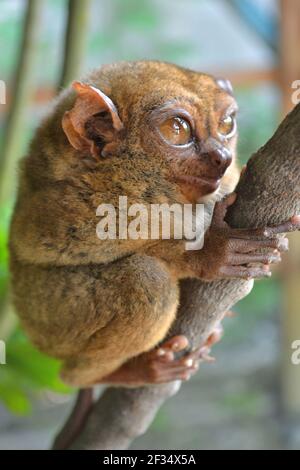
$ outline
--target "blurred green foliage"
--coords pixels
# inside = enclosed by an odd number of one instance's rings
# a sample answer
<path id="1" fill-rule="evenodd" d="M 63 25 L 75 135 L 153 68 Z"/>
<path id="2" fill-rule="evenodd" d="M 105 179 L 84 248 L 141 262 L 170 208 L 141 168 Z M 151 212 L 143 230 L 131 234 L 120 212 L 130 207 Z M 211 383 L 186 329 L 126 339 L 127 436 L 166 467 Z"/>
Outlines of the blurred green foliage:
<path id="1" fill-rule="evenodd" d="M 1 368 L 0 387 L 0 398 L 9 409 L 18 414 L 26 414 L 31 410 L 31 406 L 29 398 L 33 391 L 39 391 L 45 389 L 51 390 L 58 393 L 67 393 L 71 390 L 61 382 L 59 378 L 60 363 L 39 352 L 32 346 L 19 328 L 10 337 L 7 346 L 7 366 Z"/>
<path id="2" fill-rule="evenodd" d="M 274 279 L 256 281 L 255 285 L 251 293 L 241 301 L 237 305 L 233 307 L 234 312 L 237 312 L 237 315 L 225 322 L 225 335 L 220 346 L 224 346 L 239 343 L 246 341 L 250 338 L 256 327 L 258 322 L 273 316 L 279 312 L 281 300 L 281 292 L 278 280 Z"/>
<path id="3" fill-rule="evenodd" d="M 8 273 L 7 272 L 8 258 L 7 245 L 8 231 L 10 215 L 10 210 L 6 207 L 2 207 L 4 208 L 0 208 L 0 263 L 0 298 L 3 299 L 7 286 Z"/>
<path id="4" fill-rule="evenodd" d="M 225 393 L 220 402 L 222 409 L 226 408 L 230 410 L 234 409 L 237 415 L 241 413 L 245 417 L 257 417 L 257 415 L 262 414 L 264 409 L 266 409 L 265 396 L 257 390 L 251 390 L 247 389 L 233 392 L 231 389 L 229 393 Z"/>
<path id="5" fill-rule="evenodd" d="M 269 85 L 253 87 L 245 87 L 235 90 L 235 94 L 239 105 L 238 121 L 239 129 L 238 154 L 240 164 L 245 164 L 249 158 L 249 156 L 253 153 L 269 139 L 273 134 L 280 120 L 279 105 L 278 107 L 279 100 L 278 91 L 273 87 Z"/>
<path id="6" fill-rule="evenodd" d="M 156 58 L 181 63 L 188 56 L 204 53 L 199 44 L 166 38 L 163 34 L 156 34 L 164 28 L 162 19 L 150 0 L 114 0 L 113 16 L 107 18 L 101 29 L 91 31 L 88 44 L 88 63 L 100 64 L 109 51 L 111 61 L 137 59 L 140 53 L 138 41 L 133 40 L 134 48 L 124 48 L 122 42 L 123 33 L 128 30 L 134 35 L 142 35 L 144 41 L 149 42 Z M 69 389 L 61 383 L 58 377 L 60 363 L 40 353 L 32 346 L 18 327 L 7 340 L 7 366 L 0 366 L 0 399 L 13 413 L 24 414 L 31 411 L 30 396 L 34 393 L 46 389 L 61 393 L 69 393 Z M 277 123 L 276 103 L 271 99 L 266 101 L 265 89 L 237 89 L 237 94 L 240 105 L 240 160 L 244 163 L 252 152 L 265 142 L 272 133 Z M 279 295 L 276 281 L 257 283 L 253 292 L 239 304 L 238 309 L 245 313 L 231 322 L 225 341 L 243 340 L 244 336 L 250 334 L 258 318 L 267 313 L 272 313 L 278 309 Z M 47 10 L 44 14 L 56 22 L 41 20 L 45 27 L 37 52 L 40 56 L 43 66 L 36 72 L 37 80 L 45 85 L 50 81 L 54 87 L 61 61 L 62 48 L 58 30 L 53 34 L 53 28 L 63 27 L 63 3 L 59 0 L 45 2 Z M 0 42 L 5 45 L 5 54 L 0 54 L 0 69 L 3 74 L 2 79 L 8 79 L 12 76 L 20 40 L 22 11 L 1 18 Z M 0 208 L 0 304 L 4 302 L 8 286 L 8 253 L 7 246 L 9 222 L 11 213 L 11 206 Z M 247 397 L 236 397 L 237 406 L 247 401 L 250 408 L 255 405 L 255 396 L 252 400 Z M 160 413 L 155 422 L 155 427 L 166 428 L 166 417 Z M 22 137 L 27 143 L 33 129 L 26 129 Z M 36 123 L 36 108 L 27 121 Z"/>

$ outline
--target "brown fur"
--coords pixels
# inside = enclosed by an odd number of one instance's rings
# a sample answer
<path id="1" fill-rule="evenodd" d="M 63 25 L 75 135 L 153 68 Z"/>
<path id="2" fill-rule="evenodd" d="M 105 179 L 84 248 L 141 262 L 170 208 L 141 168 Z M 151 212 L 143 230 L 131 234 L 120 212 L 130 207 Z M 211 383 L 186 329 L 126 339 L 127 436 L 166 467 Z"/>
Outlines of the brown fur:
<path id="1" fill-rule="evenodd" d="M 36 133 L 28 155 L 21 163 L 19 193 L 11 229 L 11 264 L 13 296 L 22 324 L 35 344 L 43 351 L 64 360 L 63 378 L 73 385 L 87 386 L 113 371 L 128 359 L 152 348 L 163 339 L 175 318 L 179 295 L 179 278 L 190 276 L 213 279 L 213 270 L 206 276 L 202 266 L 210 266 L 204 249 L 199 255 L 187 256 L 182 241 L 114 240 L 101 241 L 96 236 L 96 209 L 100 203 L 118 204 L 119 195 L 128 195 L 128 203 L 177 203 L 195 202 L 193 190 L 176 182 L 176 175 L 196 172 L 200 176 L 210 171 L 210 163 L 206 161 L 200 165 L 195 151 L 184 159 L 178 151 L 162 145 L 153 128 L 157 112 L 167 104 L 188 110 L 194 120 L 198 135 L 203 141 L 212 136 L 217 138 L 217 126 L 223 111 L 234 99 L 217 85 L 213 77 L 161 62 L 134 62 L 104 66 L 87 77 L 83 82 L 99 89 L 109 97 L 115 105 L 123 128 L 115 131 L 108 115 L 99 117 L 102 132 L 96 145 L 93 139 L 98 126 L 93 121 L 75 133 L 72 147 L 62 127 L 65 113 L 73 109 L 78 95 L 70 87 L 59 96 L 53 108 Z M 213 195 L 208 195 L 203 187 L 203 198 L 210 212 L 215 201 L 233 190 L 239 177 L 235 161 L 224 176 L 220 190 Z M 235 157 L 236 136 L 225 144 Z M 73 123 L 65 121 L 67 127 Z"/>

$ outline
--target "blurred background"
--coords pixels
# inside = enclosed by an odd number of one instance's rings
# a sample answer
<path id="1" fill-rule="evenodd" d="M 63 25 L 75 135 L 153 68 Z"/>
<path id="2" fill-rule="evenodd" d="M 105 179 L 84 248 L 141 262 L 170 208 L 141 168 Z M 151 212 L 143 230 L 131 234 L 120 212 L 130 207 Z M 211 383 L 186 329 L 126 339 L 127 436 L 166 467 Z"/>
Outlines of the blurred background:
<path id="1" fill-rule="evenodd" d="M 78 0 L 0 0 L 0 80 L 6 84 L 6 104 L 0 101 L 0 339 L 6 343 L 6 365 L 0 364 L 0 449 L 44 449 L 48 447 L 55 433 L 65 420 L 74 399 L 74 392 L 62 384 L 58 377 L 59 363 L 41 354 L 32 347 L 19 327 L 9 300 L 8 289 L 8 270 L 7 233 L 17 185 L 16 164 L 25 152 L 33 132 L 55 94 L 73 79 L 101 64 L 122 60 L 159 59 L 231 79 L 239 105 L 239 158 L 242 163 L 271 136 L 281 119 L 292 107 L 292 82 L 300 77 L 300 2 L 295 0 Z M 150 430 L 133 444 L 133 448 L 160 449 L 265 449 L 300 448 L 300 366 L 291 365 L 292 342 L 300 338 L 300 236 L 291 236 L 291 252 L 271 280 L 257 282 L 252 293 L 235 307 L 236 316 L 224 322 L 225 331 L 224 340 L 213 350 L 218 362 L 202 366 L 197 376 L 183 386 L 179 394 L 167 402 L 158 414 Z"/>

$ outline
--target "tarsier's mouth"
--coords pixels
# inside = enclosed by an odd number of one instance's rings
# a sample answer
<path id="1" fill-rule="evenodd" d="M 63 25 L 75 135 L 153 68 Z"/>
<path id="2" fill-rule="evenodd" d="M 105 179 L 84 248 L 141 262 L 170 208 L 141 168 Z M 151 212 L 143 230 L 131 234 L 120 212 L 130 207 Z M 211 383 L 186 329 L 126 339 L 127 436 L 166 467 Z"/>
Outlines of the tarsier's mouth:
<path id="1" fill-rule="evenodd" d="M 192 188 L 196 189 L 203 190 L 207 193 L 216 191 L 220 185 L 221 181 L 221 178 L 202 176 L 180 175 L 182 176 L 176 176 L 175 180 L 177 184 L 189 186 Z"/>

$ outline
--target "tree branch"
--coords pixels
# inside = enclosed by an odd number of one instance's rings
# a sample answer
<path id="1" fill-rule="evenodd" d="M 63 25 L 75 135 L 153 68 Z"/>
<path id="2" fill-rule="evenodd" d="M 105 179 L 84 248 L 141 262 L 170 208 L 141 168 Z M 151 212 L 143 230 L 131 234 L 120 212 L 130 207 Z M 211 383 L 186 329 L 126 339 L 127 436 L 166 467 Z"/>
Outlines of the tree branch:
<path id="1" fill-rule="evenodd" d="M 247 169 L 237 188 L 238 199 L 229 212 L 227 220 L 234 227 L 256 227 L 281 223 L 300 212 L 300 107 L 299 104 L 283 122 L 269 142 L 250 159 Z M 108 388 L 93 407 L 85 427 L 71 448 L 76 449 L 127 449 L 132 441 L 148 429 L 156 413 L 165 400 L 178 391 L 180 383 L 175 383 L 134 389 Z M 204 283 L 197 280 L 185 280 L 181 286 L 181 304 L 176 321 L 169 335 L 186 334 L 194 347 L 203 344 L 216 323 L 230 307 L 250 292 L 253 282 L 240 280 L 224 280 L 208 283 Z"/>
<path id="2" fill-rule="evenodd" d="M 68 0 L 68 11 L 67 26 L 65 38 L 63 67 L 58 89 L 59 90 L 69 85 L 74 78 L 79 75 L 80 68 L 84 55 L 86 47 L 86 42 L 89 22 L 88 22 L 90 11 L 90 0 Z"/>
<path id="3" fill-rule="evenodd" d="M 1 176 L 0 185 L 0 205 L 1 207 L 12 202 L 15 194 L 15 185 L 11 182 L 15 180 L 16 163 L 21 155 L 23 142 L 22 137 L 24 130 L 26 119 L 26 109 L 30 98 L 35 61 L 37 56 L 36 49 L 36 45 L 38 42 L 38 35 L 40 27 L 40 18 L 43 6 L 43 2 L 39 0 L 27 0 L 24 22 L 24 29 L 22 35 L 22 41 L 12 88 L 13 92 L 13 96 L 8 118 L 5 125 L 3 143 L 1 151 L 0 166 L 0 172 Z"/>

